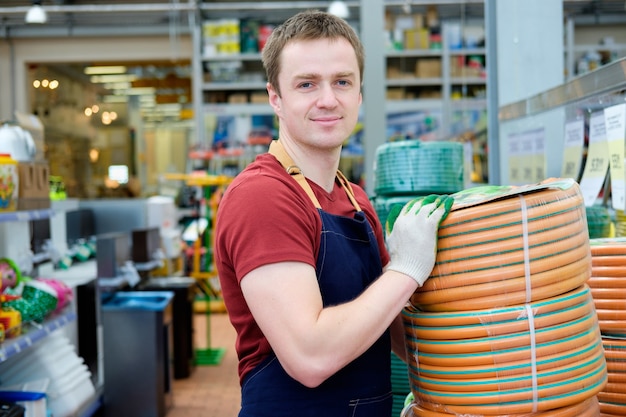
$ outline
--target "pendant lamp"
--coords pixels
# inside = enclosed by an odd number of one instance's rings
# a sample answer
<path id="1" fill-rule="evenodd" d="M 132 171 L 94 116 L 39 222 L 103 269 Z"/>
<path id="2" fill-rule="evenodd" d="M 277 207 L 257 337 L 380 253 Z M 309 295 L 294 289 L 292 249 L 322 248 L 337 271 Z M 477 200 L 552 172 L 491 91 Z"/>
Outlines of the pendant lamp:
<path id="1" fill-rule="evenodd" d="M 27 12 L 25 18 L 25 22 L 31 24 L 43 24 L 47 22 L 47 13 L 43 8 L 41 4 L 41 0 L 33 0 L 33 3 L 31 7 Z"/>
<path id="2" fill-rule="evenodd" d="M 349 18 L 350 14 L 349 9 L 347 5 L 344 1 L 336 0 L 331 2 L 328 8 L 328 13 L 332 14 L 338 17 L 345 19 Z"/>

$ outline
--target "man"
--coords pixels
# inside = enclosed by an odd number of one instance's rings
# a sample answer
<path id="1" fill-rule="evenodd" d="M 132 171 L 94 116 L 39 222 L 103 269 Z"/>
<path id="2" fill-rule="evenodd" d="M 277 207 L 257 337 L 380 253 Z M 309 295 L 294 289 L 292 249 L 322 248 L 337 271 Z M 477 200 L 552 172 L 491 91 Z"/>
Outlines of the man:
<path id="1" fill-rule="evenodd" d="M 217 211 L 215 255 L 224 300 L 231 321 L 237 331 L 236 345 L 242 389 L 241 417 L 256 416 L 360 416 L 385 417 L 391 414 L 390 352 L 392 348 L 403 358 L 405 354 L 403 327 L 399 314 L 411 295 L 428 277 L 434 265 L 438 224 L 453 204 L 450 197 L 431 198 L 408 205 L 398 218 L 385 248 L 382 228 L 364 190 L 348 182 L 338 171 L 342 144 L 356 127 L 361 101 L 364 51 L 356 33 L 344 20 L 323 12 L 308 11 L 299 13 L 274 30 L 263 51 L 263 63 L 267 72 L 269 101 L 279 120 L 279 140 L 271 143 L 269 153 L 258 156 L 229 186 Z"/>

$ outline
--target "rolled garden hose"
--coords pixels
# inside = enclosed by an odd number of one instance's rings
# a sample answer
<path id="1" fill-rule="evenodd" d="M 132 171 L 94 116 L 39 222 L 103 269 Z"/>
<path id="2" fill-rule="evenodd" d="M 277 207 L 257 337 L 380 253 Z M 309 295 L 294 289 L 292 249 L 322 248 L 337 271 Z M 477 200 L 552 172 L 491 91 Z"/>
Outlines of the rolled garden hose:
<path id="1" fill-rule="evenodd" d="M 595 396 L 607 383 L 607 367 L 592 296 L 588 286 L 583 285 L 568 293 L 524 305 L 481 310 L 452 312 L 424 312 L 409 304 L 403 311 L 411 391 L 420 404 L 438 404 L 455 413 L 475 415 L 491 415 L 535 412 L 570 406 Z"/>
<path id="2" fill-rule="evenodd" d="M 592 397 L 584 401 L 573 405 L 531 414 L 523 413 L 500 415 L 498 417 L 531 417 L 597 417 L 599 414 L 599 404 L 596 397 Z M 438 417 L 459 416 L 459 414 L 452 412 L 447 412 L 446 407 L 437 407 L 436 405 L 430 404 L 431 409 L 425 407 L 415 402 L 413 402 L 403 410 L 401 417 Z M 473 417 L 478 417 L 475 415 L 466 415 Z"/>
<path id="3" fill-rule="evenodd" d="M 610 237 L 611 231 L 611 217 L 607 207 L 600 205 L 586 206 L 586 212 L 589 235 L 590 238 L 605 238 Z"/>
<path id="4" fill-rule="evenodd" d="M 593 296 L 601 331 L 604 336 L 609 336 L 626 338 L 626 238 L 599 238 L 590 240 L 591 256 L 591 275 L 588 281 Z"/>
<path id="5" fill-rule="evenodd" d="M 598 395 L 600 407 L 600 411 L 607 416 L 622 416 L 626 415 L 626 339 L 620 339 L 603 337 L 603 346 L 607 363 L 608 377 L 608 382 L 606 386 Z"/>
<path id="6" fill-rule="evenodd" d="M 457 142 L 439 141 L 426 142 L 418 140 L 406 140 L 386 143 L 376 149 L 374 174 L 375 184 L 374 190 L 376 195 L 383 196 L 394 196 L 406 194 L 421 195 L 434 193 L 441 194 L 449 194 L 457 192 L 464 188 L 464 153 L 462 143 Z"/>
<path id="7" fill-rule="evenodd" d="M 376 196 L 371 199 L 372 204 L 377 214 L 377 216 L 384 228 L 388 216 L 394 206 L 398 206 L 403 207 L 407 203 L 413 199 L 419 197 L 419 195 L 409 194 L 410 195 L 396 196 Z"/>
<path id="8" fill-rule="evenodd" d="M 488 186 L 471 188 L 454 194 L 455 203 L 447 217 L 441 223 L 438 234 L 438 247 L 435 265 L 428 280 L 411 298 L 411 304 L 424 311 L 465 311 L 522 304 L 552 297 L 568 292 L 585 283 L 591 274 L 589 242 L 584 201 L 577 182 L 567 179 L 550 179 L 542 183 L 523 187 Z"/>

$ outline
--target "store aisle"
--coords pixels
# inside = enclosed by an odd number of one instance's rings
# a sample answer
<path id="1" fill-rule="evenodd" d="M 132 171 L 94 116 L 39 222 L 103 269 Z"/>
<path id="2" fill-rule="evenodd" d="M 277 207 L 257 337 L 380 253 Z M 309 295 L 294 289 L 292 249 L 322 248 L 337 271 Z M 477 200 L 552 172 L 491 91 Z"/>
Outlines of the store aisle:
<path id="1" fill-rule="evenodd" d="M 189 378 L 174 380 L 172 389 L 173 397 L 173 406 L 168 412 L 166 417 L 236 417 L 239 410 L 240 396 L 239 383 L 237 373 L 237 359 L 234 347 L 235 333 L 225 313 L 217 313 L 209 316 L 211 333 L 210 348 L 225 348 L 225 352 L 221 362 L 217 365 L 210 365 L 196 366 Z M 194 314 L 194 331 L 195 347 L 201 349 L 208 347 L 206 316 L 202 314 Z"/>

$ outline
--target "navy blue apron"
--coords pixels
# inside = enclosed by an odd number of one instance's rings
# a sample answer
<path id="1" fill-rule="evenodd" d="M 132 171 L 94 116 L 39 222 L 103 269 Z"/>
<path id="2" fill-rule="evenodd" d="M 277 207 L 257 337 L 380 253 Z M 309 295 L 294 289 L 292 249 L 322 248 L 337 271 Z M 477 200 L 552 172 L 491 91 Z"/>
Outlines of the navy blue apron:
<path id="1" fill-rule="evenodd" d="M 390 338 L 387 330 L 367 351 L 316 388 L 308 388 L 296 381 L 286 373 L 273 353 L 246 376 L 242 388 L 242 408 L 238 417 L 391 417 L 392 403 L 390 360 Z M 375 235 L 364 214 L 358 206 L 344 177 L 339 173 L 337 174 L 357 210 L 353 219 L 324 212 L 313 195 L 312 199 L 322 220 L 322 228 L 319 254 L 316 263 L 316 273 L 325 307 L 353 300 L 382 273 L 379 250 Z M 298 174 L 306 181 L 296 167 L 281 159 L 284 151 L 281 147 L 277 152 L 275 141 L 269 151 L 293 174 Z"/>

